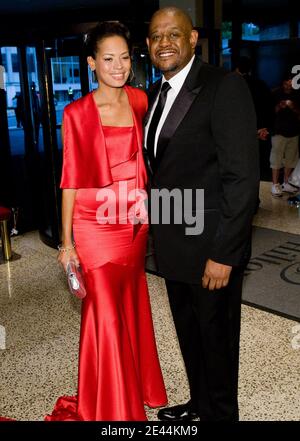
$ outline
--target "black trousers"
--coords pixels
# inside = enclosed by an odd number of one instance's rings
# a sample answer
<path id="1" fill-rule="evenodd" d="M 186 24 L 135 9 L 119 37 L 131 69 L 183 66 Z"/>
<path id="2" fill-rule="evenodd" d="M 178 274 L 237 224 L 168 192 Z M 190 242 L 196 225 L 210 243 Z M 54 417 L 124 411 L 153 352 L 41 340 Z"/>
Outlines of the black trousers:
<path id="1" fill-rule="evenodd" d="M 239 347 L 241 307 L 241 298 L 243 275 L 243 270 L 233 269 L 228 286 L 220 290 L 210 291 L 199 284 L 191 284 L 175 281 L 165 280 L 171 309 L 184 361 L 189 382 L 192 406 L 203 421 L 238 421 L 238 402 L 237 397 L 238 385 Z"/>

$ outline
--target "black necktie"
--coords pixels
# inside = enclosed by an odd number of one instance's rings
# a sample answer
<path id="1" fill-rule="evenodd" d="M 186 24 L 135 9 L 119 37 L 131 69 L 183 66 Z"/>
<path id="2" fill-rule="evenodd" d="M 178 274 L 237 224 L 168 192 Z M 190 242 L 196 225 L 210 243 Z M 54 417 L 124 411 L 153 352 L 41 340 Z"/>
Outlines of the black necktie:
<path id="1" fill-rule="evenodd" d="M 151 167 L 153 171 L 155 168 L 155 158 L 154 153 L 155 137 L 157 129 L 158 124 L 161 118 L 162 114 L 166 102 L 168 91 L 172 88 L 168 82 L 164 82 L 161 89 L 157 105 L 153 114 L 149 128 L 147 138 L 147 151 Z"/>

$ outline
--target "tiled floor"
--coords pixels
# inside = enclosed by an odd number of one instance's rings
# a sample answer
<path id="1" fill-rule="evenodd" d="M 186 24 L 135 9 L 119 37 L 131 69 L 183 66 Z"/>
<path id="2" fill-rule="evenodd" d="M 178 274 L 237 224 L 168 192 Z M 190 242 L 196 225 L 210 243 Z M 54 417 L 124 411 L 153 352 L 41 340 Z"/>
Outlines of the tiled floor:
<path id="1" fill-rule="evenodd" d="M 1 362 L 0 415 L 21 420 L 42 420 L 44 415 L 52 410 L 56 398 L 63 394 L 74 394 L 76 390 L 78 343 L 80 319 L 80 302 L 68 293 L 63 274 L 56 261 L 56 251 L 42 244 L 36 232 L 13 238 L 13 251 L 21 256 L 18 260 L 0 264 L 0 358 Z M 239 396 L 241 420 L 300 420 L 300 324 L 250 307 L 242 306 L 240 382 Z M 150 274 L 149 281 L 152 307 L 160 359 L 168 393 L 170 405 L 183 402 L 189 397 L 186 377 L 172 321 L 163 281 Z M 270 183 L 261 183 L 261 205 L 255 219 L 255 225 L 300 234 L 299 210 L 288 206 L 286 195 L 276 200 L 270 196 Z M 152 410 L 147 413 L 150 420 L 156 420 L 156 411 Z"/>

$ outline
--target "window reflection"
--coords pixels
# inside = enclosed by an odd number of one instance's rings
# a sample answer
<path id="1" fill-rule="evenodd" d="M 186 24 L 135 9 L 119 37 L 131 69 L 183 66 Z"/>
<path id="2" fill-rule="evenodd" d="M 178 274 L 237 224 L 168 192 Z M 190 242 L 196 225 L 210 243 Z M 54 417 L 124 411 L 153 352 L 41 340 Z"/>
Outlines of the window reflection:
<path id="1" fill-rule="evenodd" d="M 255 24 L 251 22 L 249 23 L 243 23 L 242 26 L 242 39 L 244 40 L 259 41 L 260 39 L 260 27 Z"/>
<path id="2" fill-rule="evenodd" d="M 19 68 L 18 52 L 16 47 L 1 47 L 2 63 L 4 70 L 4 88 L 6 93 L 7 109 L 7 117 L 9 133 L 9 138 L 11 154 L 14 156 L 24 156 L 25 152 L 24 135 L 24 117 L 23 98 L 21 90 Z"/>
<path id="3" fill-rule="evenodd" d="M 42 119 L 42 106 L 40 92 L 36 54 L 36 49 L 33 47 L 26 47 L 26 59 L 28 79 L 29 89 L 30 110 L 31 114 L 31 119 L 33 127 L 33 140 L 36 151 L 43 151 L 44 147 L 43 134 L 41 129 Z"/>
<path id="4" fill-rule="evenodd" d="M 54 101 L 56 113 L 56 122 L 57 126 L 60 126 L 62 121 L 63 110 L 66 105 L 82 96 L 80 80 L 79 56 L 66 56 L 64 57 L 51 57 L 51 66 L 53 86 Z M 58 135 L 58 142 L 60 137 Z"/>
<path id="5" fill-rule="evenodd" d="M 222 62 L 225 69 L 230 70 L 231 70 L 231 50 L 232 28 L 232 22 L 230 21 L 223 21 L 222 24 L 221 30 L 222 34 L 222 52 L 221 50 L 222 58 Z"/>

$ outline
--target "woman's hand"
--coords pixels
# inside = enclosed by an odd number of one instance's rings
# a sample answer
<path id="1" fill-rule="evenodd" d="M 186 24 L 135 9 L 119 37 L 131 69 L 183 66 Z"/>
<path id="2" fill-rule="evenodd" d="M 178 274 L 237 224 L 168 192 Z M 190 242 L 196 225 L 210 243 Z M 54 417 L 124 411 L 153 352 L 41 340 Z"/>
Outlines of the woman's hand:
<path id="1" fill-rule="evenodd" d="M 75 262 L 76 266 L 80 266 L 80 262 L 75 248 L 72 249 L 64 251 L 63 250 L 59 251 L 58 258 L 57 258 L 59 262 L 63 267 L 66 272 L 67 263 L 71 260 Z"/>

